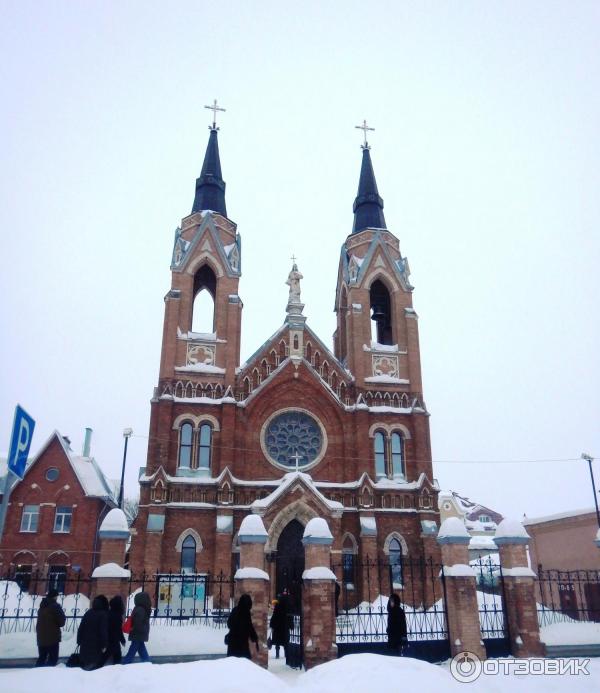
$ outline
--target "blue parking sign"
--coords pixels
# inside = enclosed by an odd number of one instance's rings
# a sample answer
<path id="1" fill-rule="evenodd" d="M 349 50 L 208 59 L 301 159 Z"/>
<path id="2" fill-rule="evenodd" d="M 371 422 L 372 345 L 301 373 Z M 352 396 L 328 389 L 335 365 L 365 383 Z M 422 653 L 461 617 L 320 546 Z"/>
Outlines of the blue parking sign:
<path id="1" fill-rule="evenodd" d="M 16 407 L 8 459 L 8 469 L 21 479 L 23 478 L 35 426 L 35 422 L 31 416 L 18 404 Z"/>

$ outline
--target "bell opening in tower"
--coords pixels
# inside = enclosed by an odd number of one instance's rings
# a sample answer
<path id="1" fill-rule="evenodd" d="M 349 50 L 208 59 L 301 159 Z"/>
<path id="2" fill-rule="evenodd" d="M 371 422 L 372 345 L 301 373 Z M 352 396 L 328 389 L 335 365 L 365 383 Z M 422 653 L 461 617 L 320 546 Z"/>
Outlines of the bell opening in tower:
<path id="1" fill-rule="evenodd" d="M 215 308 L 216 286 L 216 277 L 211 268 L 207 265 L 203 265 L 196 273 L 194 277 L 194 296 L 192 312 L 191 327 L 192 332 L 199 333 L 213 333 L 215 330 Z"/>
<path id="2" fill-rule="evenodd" d="M 371 319 L 373 323 L 372 335 L 377 343 L 382 344 L 389 345 L 393 344 L 391 309 L 391 301 L 389 292 L 384 284 L 380 280 L 376 280 L 371 286 L 370 291 L 370 297 Z"/>

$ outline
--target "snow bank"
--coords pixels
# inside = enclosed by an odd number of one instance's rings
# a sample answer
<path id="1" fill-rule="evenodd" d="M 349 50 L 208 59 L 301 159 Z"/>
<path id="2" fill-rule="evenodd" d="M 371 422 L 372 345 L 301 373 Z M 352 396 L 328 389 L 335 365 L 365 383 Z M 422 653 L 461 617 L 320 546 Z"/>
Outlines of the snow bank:
<path id="1" fill-rule="evenodd" d="M 331 532 L 325 519 L 317 517 L 310 520 L 307 524 L 304 531 L 303 537 L 306 538 L 329 539 L 333 539 Z"/>
<path id="2" fill-rule="evenodd" d="M 456 537 L 471 538 L 463 522 L 458 517 L 450 517 L 443 521 L 438 533 L 438 538 L 445 538 L 447 537 L 452 538 Z"/>
<path id="3" fill-rule="evenodd" d="M 500 522 L 497 528 L 495 536 L 496 539 L 513 538 L 528 539 L 530 538 L 522 523 L 517 520 L 506 518 Z"/>
<path id="4" fill-rule="evenodd" d="M 115 563 L 106 563 L 95 568 L 92 574 L 92 578 L 130 578 L 131 574 L 129 570 L 123 568 Z"/>
<path id="5" fill-rule="evenodd" d="M 560 622 L 542 626 L 540 630 L 540 637 L 541 641 L 548 645 L 569 645 L 592 644 L 600 644 L 600 623 L 570 621 L 572 622 Z"/>
<path id="6" fill-rule="evenodd" d="M 238 533 L 238 537 L 249 536 L 268 536 L 262 519 L 259 515 L 251 514 L 244 517 L 240 526 Z"/>
<path id="7" fill-rule="evenodd" d="M 105 517 L 100 527 L 100 532 L 130 532 L 125 514 L 120 508 L 113 508 Z"/>
<path id="8" fill-rule="evenodd" d="M 323 566 L 319 566 L 308 569 L 303 572 L 302 578 L 305 580 L 336 580 L 335 574 L 328 568 Z"/>
<path id="9" fill-rule="evenodd" d="M 269 580 L 269 576 L 264 570 L 254 567 L 245 567 L 237 570 L 234 576 L 234 579 L 258 579 Z"/>

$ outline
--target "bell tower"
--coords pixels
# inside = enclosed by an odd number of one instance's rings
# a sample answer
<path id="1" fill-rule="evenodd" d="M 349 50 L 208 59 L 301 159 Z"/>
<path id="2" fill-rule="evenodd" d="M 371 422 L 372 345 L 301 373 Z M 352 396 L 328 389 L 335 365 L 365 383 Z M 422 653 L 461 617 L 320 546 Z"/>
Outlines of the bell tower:
<path id="1" fill-rule="evenodd" d="M 407 259 L 401 255 L 399 241 L 387 228 L 383 210 L 384 204 L 377 187 L 369 145 L 366 138 L 366 122 L 360 127 L 365 134 L 357 196 L 353 205 L 354 219 L 352 231 L 341 248 L 334 310 L 337 316 L 337 328 L 334 334 L 335 355 L 355 377 L 357 389 L 382 388 L 418 393 L 422 391 L 417 315 L 412 305 L 412 286 L 409 281 L 410 272 Z"/>
<path id="2" fill-rule="evenodd" d="M 173 392 L 178 379 L 200 386 L 200 391 L 210 384 L 212 393 L 216 391 L 222 393 L 235 382 L 235 370 L 239 365 L 242 303 L 238 294 L 238 286 L 241 273 L 241 240 L 235 223 L 228 218 L 225 201 L 225 184 L 222 175 L 218 143 L 218 128 L 213 120 L 201 173 L 196 181 L 195 194 L 191 214 L 183 218 L 180 227 L 176 229 L 171 264 L 171 287 L 165 298 L 165 312 L 160 370 L 160 383 L 173 382 Z M 201 331 L 194 326 L 198 323 L 204 327 Z"/>

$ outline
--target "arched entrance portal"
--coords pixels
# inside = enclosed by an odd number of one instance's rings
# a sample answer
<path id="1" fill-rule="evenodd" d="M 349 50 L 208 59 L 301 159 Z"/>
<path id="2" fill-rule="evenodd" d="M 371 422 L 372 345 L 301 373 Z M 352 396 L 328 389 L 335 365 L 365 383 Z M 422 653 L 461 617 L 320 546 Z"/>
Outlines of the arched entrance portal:
<path id="1" fill-rule="evenodd" d="M 281 533 L 277 543 L 276 576 L 276 589 L 277 595 L 281 594 L 284 590 L 288 591 L 293 605 L 299 605 L 301 597 L 301 584 L 305 561 L 304 556 L 304 547 L 302 543 L 304 528 L 299 521 L 294 519 L 289 522 Z"/>

